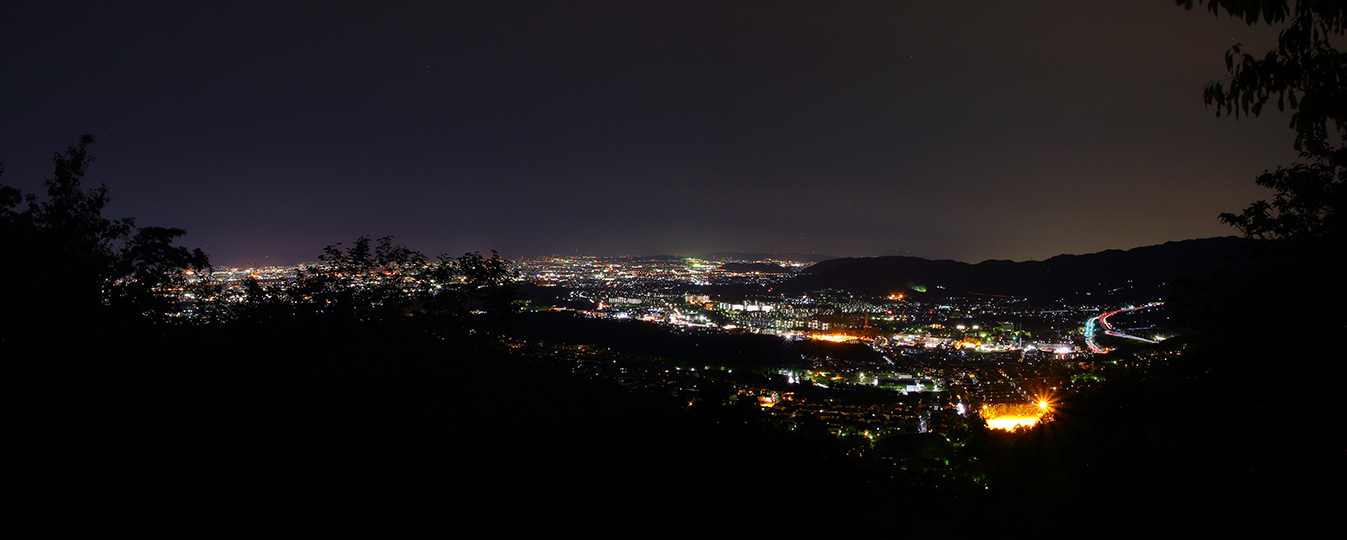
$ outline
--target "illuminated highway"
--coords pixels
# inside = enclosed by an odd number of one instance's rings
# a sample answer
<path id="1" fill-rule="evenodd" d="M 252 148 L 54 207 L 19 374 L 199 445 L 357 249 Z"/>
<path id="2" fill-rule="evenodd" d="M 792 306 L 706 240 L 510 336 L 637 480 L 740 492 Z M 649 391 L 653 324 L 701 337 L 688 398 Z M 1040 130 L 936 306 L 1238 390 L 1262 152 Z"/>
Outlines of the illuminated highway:
<path id="1" fill-rule="evenodd" d="M 1123 333 L 1114 328 L 1107 320 L 1110 316 L 1124 312 L 1139 310 L 1163 305 L 1163 302 L 1153 302 L 1141 306 L 1129 307 L 1107 312 L 1087 320 L 1084 333 L 1088 346 L 1093 353 L 1102 353 L 1108 351 L 1099 346 L 1095 339 L 1097 331 L 1095 325 L 1097 320 L 1099 326 L 1103 328 L 1105 334 L 1112 336 L 1136 340 L 1148 343 L 1158 343 L 1158 341 L 1139 337 Z"/>

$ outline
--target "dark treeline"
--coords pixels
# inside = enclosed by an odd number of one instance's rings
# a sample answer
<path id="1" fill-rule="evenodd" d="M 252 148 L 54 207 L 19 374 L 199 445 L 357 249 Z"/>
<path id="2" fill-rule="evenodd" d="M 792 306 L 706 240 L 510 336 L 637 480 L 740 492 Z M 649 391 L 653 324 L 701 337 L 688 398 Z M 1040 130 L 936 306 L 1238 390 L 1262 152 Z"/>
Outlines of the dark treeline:
<path id="1" fill-rule="evenodd" d="M 65 333 L 54 329 L 68 325 L 84 335 L 126 331 L 128 326 L 159 322 L 177 299 L 162 292 L 185 284 L 185 270 L 205 268 L 210 263 L 203 252 L 172 245 L 173 240 L 186 232 L 181 229 L 137 226 L 132 218 L 110 219 L 101 214 L 109 199 L 106 185 L 85 191 L 81 181 L 93 159 L 88 149 L 94 138 L 87 134 L 63 152 L 53 155 L 54 175 L 45 181 L 46 199 L 0 184 L 0 235 L 8 254 L 0 268 L 0 306 L 0 343 L 8 345 L 40 335 L 57 335 Z"/>
<path id="2" fill-rule="evenodd" d="M 251 277 L 245 284 L 241 295 L 222 290 L 217 286 L 205 286 L 198 289 L 194 315 L 204 320 L 246 323 L 348 319 L 372 323 L 398 321 L 402 326 L 414 322 L 426 325 L 426 331 L 442 334 L 464 331 L 490 330 L 498 332 L 517 310 L 518 287 L 509 263 L 493 251 L 490 259 L 474 252 L 455 257 L 441 255 L 432 260 L 419 252 L 394 243 L 391 236 L 372 241 L 368 237 L 360 237 L 344 250 L 340 244 L 327 246 L 319 257 L 321 264 L 299 269 L 297 275 L 282 282 L 263 286 Z"/>

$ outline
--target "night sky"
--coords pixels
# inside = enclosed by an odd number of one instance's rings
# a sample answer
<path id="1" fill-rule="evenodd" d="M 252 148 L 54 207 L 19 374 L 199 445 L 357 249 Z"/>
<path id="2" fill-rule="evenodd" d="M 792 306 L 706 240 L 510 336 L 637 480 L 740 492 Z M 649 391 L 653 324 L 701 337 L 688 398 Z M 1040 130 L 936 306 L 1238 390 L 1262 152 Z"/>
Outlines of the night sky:
<path id="1" fill-rule="evenodd" d="M 795 251 L 847 256 L 902 254 L 976 262 L 990 258 L 1024 260 L 1236 233 L 1215 218 L 1268 195 L 1252 183 L 1257 173 L 1295 160 L 1288 117 L 1218 118 L 1200 101 L 1203 85 L 1224 75 L 1223 52 L 1237 41 L 1260 53 L 1273 45 L 1277 31 L 1176 7 L 1172 0 L 873 2 L 806 1 L 378 2 L 10 2 L 0 7 L 0 182 L 36 193 L 52 171 L 50 156 L 87 132 L 98 137 L 87 182 L 108 184 L 113 201 L 105 215 L 188 229 L 183 245 L 204 247 L 217 265 L 287 264 L 311 260 L 328 244 L 384 234 L 430 254 L 496 249 L 509 258 L 554 254 L 628 255 Z"/>

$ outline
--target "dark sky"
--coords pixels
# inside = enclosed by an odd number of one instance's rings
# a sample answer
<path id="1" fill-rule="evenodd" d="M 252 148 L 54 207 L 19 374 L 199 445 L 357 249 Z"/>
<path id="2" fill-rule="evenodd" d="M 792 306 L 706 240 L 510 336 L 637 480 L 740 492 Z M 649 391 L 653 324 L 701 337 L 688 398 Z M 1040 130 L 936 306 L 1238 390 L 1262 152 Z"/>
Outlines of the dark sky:
<path id="1" fill-rule="evenodd" d="M 325 245 L 384 234 L 431 254 L 497 249 L 506 257 L 561 254 L 625 255 L 722 251 L 799 251 L 847 255 L 907 254 L 974 262 L 990 258 L 1023 260 L 1235 233 L 1215 218 L 1268 195 L 1252 183 L 1258 172 L 1295 160 L 1286 116 L 1219 120 L 1201 102 L 1202 86 L 1224 75 L 1223 53 L 1236 40 L 1259 52 L 1270 48 L 1277 32 L 1174 6 L 1172 0 L 951 1 L 387 2 L 39 2 L 12 0 L 0 7 L 0 182 L 34 192 L 51 173 L 50 156 L 87 132 L 97 136 L 89 182 L 111 187 L 109 215 L 189 230 L 183 244 L 204 247 L 218 265 L 312 261 Z"/>

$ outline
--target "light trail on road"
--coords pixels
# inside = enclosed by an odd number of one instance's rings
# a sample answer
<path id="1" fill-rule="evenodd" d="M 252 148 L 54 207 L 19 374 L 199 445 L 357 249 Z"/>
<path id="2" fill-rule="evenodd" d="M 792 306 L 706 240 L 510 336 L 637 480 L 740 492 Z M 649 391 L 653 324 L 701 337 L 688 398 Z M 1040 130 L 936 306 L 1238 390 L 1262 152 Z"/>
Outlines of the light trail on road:
<path id="1" fill-rule="evenodd" d="M 1102 353 L 1108 351 L 1099 346 L 1094 337 L 1097 332 L 1095 325 L 1097 320 L 1099 326 L 1103 328 L 1106 335 L 1130 339 L 1154 344 L 1159 341 L 1134 336 L 1117 331 L 1108 321 L 1108 317 L 1119 313 L 1144 309 L 1160 306 L 1165 302 L 1152 302 L 1141 306 L 1129 307 L 1103 313 L 1088 320 L 1085 327 L 1085 334 L 1087 345 L 1092 353 Z"/>

